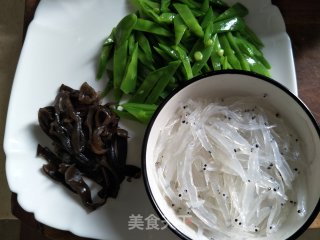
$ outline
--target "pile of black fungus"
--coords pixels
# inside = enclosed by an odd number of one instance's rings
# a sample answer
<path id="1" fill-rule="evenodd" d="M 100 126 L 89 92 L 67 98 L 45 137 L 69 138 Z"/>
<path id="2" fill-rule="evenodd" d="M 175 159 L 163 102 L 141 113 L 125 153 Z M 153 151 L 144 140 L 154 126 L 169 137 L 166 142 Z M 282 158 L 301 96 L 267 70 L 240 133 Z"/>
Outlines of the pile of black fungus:
<path id="1" fill-rule="evenodd" d="M 83 203 L 86 207 L 93 210 L 104 204 L 108 197 L 116 198 L 119 191 L 121 182 L 128 176 L 128 180 L 140 177 L 142 171 L 138 167 L 126 164 L 127 152 L 127 144 L 128 134 L 126 130 L 122 129 L 118 126 L 119 118 L 111 109 L 111 104 L 101 105 L 99 94 L 90 86 L 86 83 L 83 83 L 79 90 L 75 90 L 65 85 L 61 85 L 53 105 L 38 109 L 38 118 L 41 129 L 53 140 L 53 150 L 38 144 L 37 155 L 46 159 L 49 162 L 43 166 L 43 171 L 50 177 L 66 186 L 69 189 L 80 196 Z M 85 178 L 89 179 L 102 187 L 94 194 L 84 179 Z"/>

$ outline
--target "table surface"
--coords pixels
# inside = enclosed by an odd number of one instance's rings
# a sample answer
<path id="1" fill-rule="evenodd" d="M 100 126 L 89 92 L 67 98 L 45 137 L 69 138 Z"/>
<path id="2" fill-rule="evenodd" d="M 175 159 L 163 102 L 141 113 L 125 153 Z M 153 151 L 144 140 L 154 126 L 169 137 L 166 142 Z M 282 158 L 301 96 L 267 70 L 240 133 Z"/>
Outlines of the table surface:
<path id="1" fill-rule="evenodd" d="M 298 92 L 299 96 L 309 108 L 314 115 L 315 119 L 320 123 L 320 106 L 319 102 L 320 88 L 320 16 L 320 1 L 316 0 L 295 1 L 287 0 L 273 0 L 272 3 L 278 6 L 285 20 L 287 31 L 291 39 L 298 83 Z M 17 195 L 12 193 L 12 213 L 24 223 L 42 235 L 39 239 L 64 240 L 88 240 L 88 238 L 82 238 L 65 231 L 57 230 L 37 222 L 34 218 L 33 214 L 24 211 L 17 202 Z M 25 18 L 24 33 L 26 32 L 28 25 L 34 16 L 34 12 L 40 0 L 25 0 Z M 310 227 L 311 228 L 320 228 L 320 214 Z M 27 237 L 24 239 L 31 239 Z"/>

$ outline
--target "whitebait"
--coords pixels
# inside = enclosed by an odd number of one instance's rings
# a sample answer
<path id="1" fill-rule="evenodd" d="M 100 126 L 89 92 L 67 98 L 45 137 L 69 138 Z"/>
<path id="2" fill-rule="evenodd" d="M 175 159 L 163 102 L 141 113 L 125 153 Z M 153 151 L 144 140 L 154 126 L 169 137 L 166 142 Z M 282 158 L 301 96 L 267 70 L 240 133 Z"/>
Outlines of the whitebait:
<path id="1" fill-rule="evenodd" d="M 160 132 L 155 151 L 155 163 L 160 187 L 170 206 L 175 209 L 178 216 L 190 216 L 192 220 L 190 226 L 196 230 L 199 239 L 224 239 L 241 237 L 260 237 L 267 236 L 278 230 L 290 212 L 295 211 L 297 215 L 303 217 L 307 213 L 306 198 L 305 168 L 301 162 L 303 157 L 299 139 L 282 117 L 263 101 L 265 96 L 260 98 L 246 97 L 228 98 L 212 101 L 204 100 L 190 100 L 179 108 L 176 114 Z"/>

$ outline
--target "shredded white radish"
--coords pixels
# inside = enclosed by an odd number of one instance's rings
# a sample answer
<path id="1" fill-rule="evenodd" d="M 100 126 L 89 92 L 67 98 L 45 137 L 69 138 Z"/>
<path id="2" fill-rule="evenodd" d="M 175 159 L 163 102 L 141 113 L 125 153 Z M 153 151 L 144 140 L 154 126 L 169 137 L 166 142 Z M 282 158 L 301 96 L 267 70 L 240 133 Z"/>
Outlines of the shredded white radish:
<path id="1" fill-rule="evenodd" d="M 174 116 L 160 132 L 155 151 L 155 162 L 160 188 L 169 204 L 175 210 L 177 215 L 190 216 L 192 220 L 191 226 L 196 230 L 200 239 L 219 239 L 234 238 L 240 235 L 244 237 L 260 237 L 267 236 L 278 230 L 285 220 L 290 212 L 294 211 L 298 217 L 303 217 L 307 213 L 306 198 L 306 184 L 304 179 L 305 169 L 299 139 L 280 114 L 264 102 L 265 97 L 238 97 L 228 98 L 211 101 L 204 99 L 190 100 L 179 108 Z"/>

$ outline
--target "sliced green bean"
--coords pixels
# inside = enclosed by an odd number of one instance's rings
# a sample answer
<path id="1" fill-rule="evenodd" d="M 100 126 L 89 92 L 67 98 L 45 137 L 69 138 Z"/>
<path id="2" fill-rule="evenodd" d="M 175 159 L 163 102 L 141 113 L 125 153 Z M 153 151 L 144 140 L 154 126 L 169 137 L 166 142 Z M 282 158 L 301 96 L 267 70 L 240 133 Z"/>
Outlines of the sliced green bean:
<path id="1" fill-rule="evenodd" d="M 140 86 L 136 93 L 132 98 L 130 101 L 131 102 L 144 103 L 147 98 L 158 81 L 160 79 L 162 79 L 164 73 L 172 71 L 177 63 L 175 62 L 171 62 L 173 63 L 168 63 L 170 64 L 166 66 L 158 69 L 152 72 L 148 75 Z"/>
<path id="2" fill-rule="evenodd" d="M 183 72 L 187 80 L 193 78 L 192 68 L 191 67 L 190 60 L 186 52 L 183 48 L 179 46 L 175 46 L 175 50 L 176 50 L 182 63 L 183 67 Z"/>
<path id="3" fill-rule="evenodd" d="M 115 37 L 115 29 L 114 27 L 111 33 L 106 39 L 103 44 L 99 59 L 98 68 L 96 76 L 97 81 L 98 80 L 102 78 L 106 70 L 106 67 L 108 62 L 112 57 L 114 47 Z"/>
<path id="4" fill-rule="evenodd" d="M 215 22 L 224 20 L 236 17 L 244 17 L 248 14 L 248 10 L 245 6 L 240 3 L 235 3 L 234 5 L 229 8 L 221 14 L 215 19 Z"/>
<path id="5" fill-rule="evenodd" d="M 120 87 L 121 90 L 126 94 L 131 93 L 135 90 L 136 86 L 137 78 L 137 74 L 138 54 L 138 43 L 136 43 L 134 48 L 132 54 L 129 59 L 128 62 L 125 75 Z"/>
<path id="6" fill-rule="evenodd" d="M 264 46 L 260 39 L 257 36 L 247 25 L 239 31 L 242 33 L 243 37 L 244 36 L 251 42 L 259 49 L 260 49 Z"/>
<path id="7" fill-rule="evenodd" d="M 214 16 L 213 17 L 213 12 L 211 8 L 209 8 L 206 12 L 206 13 L 202 19 L 201 22 L 200 27 L 201 25 L 202 29 L 205 29 L 211 21 L 212 22 L 213 22 Z"/>
<path id="8" fill-rule="evenodd" d="M 242 54 L 232 34 L 232 32 L 228 32 L 227 31 L 226 36 L 232 49 L 234 50 L 235 54 L 239 60 L 242 69 L 248 71 L 250 71 L 250 69 L 249 65 L 247 61 Z"/>
<path id="9" fill-rule="evenodd" d="M 161 75 L 161 77 L 153 88 L 148 97 L 146 98 L 145 103 L 152 104 L 156 103 L 159 98 L 161 94 L 164 90 L 181 63 L 181 61 L 173 61 L 175 62 L 170 62 L 169 65 L 165 67 L 159 75 Z"/>
<path id="10" fill-rule="evenodd" d="M 154 60 L 153 59 L 153 55 L 150 55 L 146 54 L 139 46 L 138 53 L 138 60 L 143 64 L 150 70 L 155 70 L 154 63 L 153 65 Z"/>
<path id="11" fill-rule="evenodd" d="M 160 22 L 158 13 L 160 12 L 160 4 L 155 2 L 153 2 L 146 0 L 138 0 L 138 1 L 140 8 L 141 12 L 149 18 L 158 23 Z"/>
<path id="12" fill-rule="evenodd" d="M 113 28 L 110 35 L 106 38 L 103 44 L 103 46 L 108 45 L 113 45 L 115 41 L 115 32 L 116 28 Z"/>
<path id="13" fill-rule="evenodd" d="M 139 18 L 136 23 L 134 27 L 134 30 L 151 33 L 159 35 L 168 37 L 172 36 L 171 32 L 164 28 L 160 25 L 152 21 Z"/>
<path id="14" fill-rule="evenodd" d="M 161 12 L 169 12 L 169 7 L 171 3 L 171 0 L 161 0 L 160 7 Z"/>
<path id="15" fill-rule="evenodd" d="M 174 13 L 169 12 L 165 12 L 165 13 L 160 14 L 159 19 L 159 23 L 169 24 L 173 23 L 174 19 L 176 16 L 176 14 Z"/>
<path id="16" fill-rule="evenodd" d="M 212 6 L 216 7 L 217 8 L 223 10 L 227 10 L 225 9 L 229 8 L 229 5 L 227 4 L 222 0 L 210 0 Z"/>
<path id="17" fill-rule="evenodd" d="M 110 44 L 111 45 L 107 45 L 103 46 L 103 48 L 100 54 L 99 62 L 98 67 L 98 69 L 96 77 L 98 80 L 102 78 L 106 70 L 107 63 L 108 61 L 112 56 L 113 51 L 114 47 L 114 46 Z"/>
<path id="18" fill-rule="evenodd" d="M 265 66 L 260 62 L 256 60 L 255 59 L 245 55 L 244 56 L 249 64 L 250 66 L 250 70 L 257 73 L 267 76 L 270 76 L 270 74 L 267 68 L 265 68 Z"/>
<path id="19" fill-rule="evenodd" d="M 182 38 L 186 31 L 187 27 L 180 16 L 178 14 L 174 19 L 174 24 L 175 40 L 175 45 L 178 45 L 180 42 Z"/>
<path id="20" fill-rule="evenodd" d="M 158 44 L 161 50 L 162 49 L 166 54 L 172 58 L 172 60 L 178 60 L 179 58 L 179 56 L 177 52 L 173 49 L 172 48 L 160 43 Z"/>
<path id="21" fill-rule="evenodd" d="M 214 70 L 220 70 L 222 69 L 221 62 L 221 56 L 223 56 L 223 54 L 221 54 L 221 51 L 224 51 L 221 48 L 218 38 L 217 34 L 215 34 L 212 39 L 213 41 L 213 45 L 214 49 L 211 54 L 211 58 L 210 56 L 212 66 Z"/>
<path id="22" fill-rule="evenodd" d="M 201 51 L 202 55 L 202 59 L 199 61 L 197 61 L 193 64 L 192 69 L 193 75 L 195 76 L 199 74 L 201 70 L 207 62 L 211 56 L 212 52 L 214 48 L 213 44 L 212 44 L 208 46 L 204 46 L 204 44 Z"/>
<path id="23" fill-rule="evenodd" d="M 113 76 L 114 90 L 115 100 L 118 101 L 120 100 L 122 94 L 120 88 L 122 80 L 124 76 L 124 69 L 126 69 L 127 59 L 128 44 L 128 40 L 127 40 L 122 44 L 116 44 L 114 53 L 113 64 Z"/>
<path id="24" fill-rule="evenodd" d="M 122 116 L 130 116 L 141 121 L 147 121 L 154 112 L 144 108 L 149 105 L 139 105 L 149 103 L 157 103 L 184 80 L 190 79 L 198 75 L 212 70 L 231 69 L 242 69 L 256 72 L 269 76 L 270 65 L 263 55 L 261 49 L 263 45 L 260 40 L 245 23 L 243 17 L 249 13 L 244 5 L 237 3 L 230 7 L 221 0 L 132 0 L 136 2 L 139 10 L 134 14 L 129 14 L 122 19 L 103 43 L 100 54 L 97 72 L 97 78 L 101 78 L 107 72 L 109 80 L 106 90 L 113 86 L 116 101 L 120 100 L 122 94 L 127 94 L 129 103 L 138 105 L 128 105 L 128 109 L 121 112 Z M 144 109 L 137 110 L 138 106 Z"/>
<path id="25" fill-rule="evenodd" d="M 124 17 L 119 23 L 116 28 L 115 32 L 115 36 L 116 44 L 120 45 L 124 43 L 129 37 L 137 21 L 137 17 L 136 15 L 132 13 Z"/>
<path id="26" fill-rule="evenodd" d="M 224 54 L 227 58 L 228 61 L 232 67 L 232 68 L 237 69 L 241 69 L 241 65 L 239 61 L 236 56 L 235 56 L 233 51 L 229 44 L 229 43 L 225 34 L 221 34 L 217 37 L 219 37 L 219 41 L 223 50 L 224 50 Z"/>
<path id="27" fill-rule="evenodd" d="M 203 12 L 207 12 L 210 6 L 210 1 L 208 0 L 203 0 L 202 7 L 201 5 L 201 9 Z"/>
<path id="28" fill-rule="evenodd" d="M 134 49 L 136 44 L 135 38 L 134 34 L 130 34 L 129 38 L 128 39 L 128 54 L 131 55 L 132 55 Z"/>
<path id="29" fill-rule="evenodd" d="M 177 4 L 173 4 L 173 5 L 185 23 L 194 34 L 200 37 L 203 37 L 204 33 L 200 25 L 199 24 L 198 20 L 197 20 L 188 6 L 184 4 L 180 4 L 176 3 Z"/>
<path id="30" fill-rule="evenodd" d="M 216 21 L 213 25 L 213 33 L 220 33 L 230 31 L 244 31 L 244 30 L 246 27 L 245 23 L 242 19 L 238 17 L 234 17 L 234 18 L 224 20 L 217 22 Z"/>
<path id="31" fill-rule="evenodd" d="M 166 54 L 166 52 L 159 48 L 154 46 L 153 49 L 154 47 L 155 51 L 166 61 L 169 62 L 173 59 L 171 57 Z"/>
<path id="32" fill-rule="evenodd" d="M 152 52 L 151 47 L 149 41 L 145 35 L 141 32 L 136 32 L 137 39 L 139 46 L 145 54 L 148 59 L 149 62 L 153 62 L 152 56 Z"/>
<path id="33" fill-rule="evenodd" d="M 158 106 L 154 104 L 133 103 L 131 103 L 131 102 L 129 103 L 125 103 L 121 105 L 122 108 L 129 113 L 139 121 L 143 123 L 147 123 L 150 119 L 154 113 Z"/>

